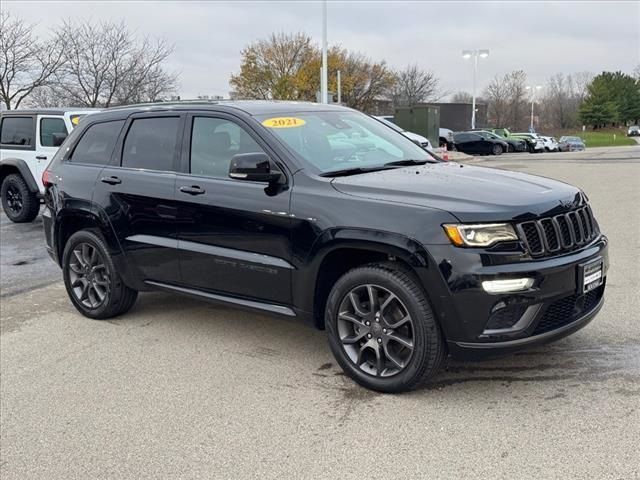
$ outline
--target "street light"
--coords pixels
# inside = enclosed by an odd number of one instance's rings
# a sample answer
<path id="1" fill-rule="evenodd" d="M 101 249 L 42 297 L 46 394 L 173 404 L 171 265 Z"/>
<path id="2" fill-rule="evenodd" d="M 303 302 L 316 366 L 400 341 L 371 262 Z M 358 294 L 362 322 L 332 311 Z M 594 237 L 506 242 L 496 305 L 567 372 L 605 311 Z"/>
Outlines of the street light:
<path id="1" fill-rule="evenodd" d="M 531 91 L 531 111 L 530 128 L 530 132 L 534 133 L 534 108 L 535 98 L 536 92 L 542 88 L 542 86 L 538 85 L 534 86 L 525 86 L 526 90 Z"/>
<path id="2" fill-rule="evenodd" d="M 467 59 L 473 58 L 474 62 L 473 79 L 473 87 L 472 108 L 471 129 L 475 129 L 476 123 L 476 82 L 478 63 L 478 58 L 487 58 L 489 55 L 489 49 L 481 49 L 477 50 L 462 50 L 462 58 Z"/>
<path id="3" fill-rule="evenodd" d="M 328 96 L 327 59 L 327 0 L 323 0 L 322 5 L 322 54 L 321 77 L 321 99 L 320 103 L 324 104 L 328 103 Z"/>

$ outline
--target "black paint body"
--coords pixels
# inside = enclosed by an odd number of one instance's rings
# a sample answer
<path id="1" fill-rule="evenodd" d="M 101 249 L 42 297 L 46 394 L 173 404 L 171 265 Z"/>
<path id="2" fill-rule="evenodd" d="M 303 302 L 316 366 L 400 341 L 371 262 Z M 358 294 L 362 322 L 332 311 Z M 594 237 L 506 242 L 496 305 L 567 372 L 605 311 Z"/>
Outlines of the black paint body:
<path id="1" fill-rule="evenodd" d="M 324 301 L 337 276 L 351 266 L 374 261 L 394 260 L 413 270 L 423 285 L 453 355 L 500 352 L 559 338 L 587 324 L 603 304 L 601 295 L 595 307 L 563 327 L 533 336 L 536 322 L 527 331 L 495 337 L 483 335 L 490 315 L 501 305 L 541 305 L 540 315 L 555 301 L 574 294 L 578 288 L 577 265 L 599 257 L 603 259 L 605 272 L 608 266 L 607 239 L 600 233 L 590 242 L 572 251 L 543 258 L 533 258 L 522 241 L 486 249 L 453 247 L 442 229 L 443 223 L 518 222 L 564 213 L 587 203 L 581 190 L 557 181 L 524 174 L 444 162 L 336 178 L 324 178 L 289 151 L 254 115 L 268 114 L 288 116 L 320 107 L 301 104 L 260 102 L 239 102 L 201 105 L 186 104 L 114 109 L 88 117 L 67 139 L 49 168 L 49 185 L 46 190 L 44 220 L 46 241 L 51 256 L 59 263 L 66 239 L 79 228 L 95 228 L 102 233 L 126 284 L 138 290 L 161 288 L 298 318 L 323 328 Z M 231 119 L 246 128 L 282 171 L 285 181 L 276 186 L 239 180 L 201 177 L 189 174 L 190 121 L 193 114 Z M 178 114 L 183 123 L 175 157 L 175 172 L 159 172 L 119 167 L 123 140 L 132 117 Z M 65 161 L 82 134 L 92 123 L 115 119 L 126 120 L 108 166 L 86 165 Z M 510 277 L 524 275 L 537 279 L 534 287 L 523 294 L 487 295 L 481 285 L 482 280 Z M 199 196 L 182 192 L 184 187 L 205 190 Z M 121 181 L 115 185 L 101 181 L 113 177 Z"/>

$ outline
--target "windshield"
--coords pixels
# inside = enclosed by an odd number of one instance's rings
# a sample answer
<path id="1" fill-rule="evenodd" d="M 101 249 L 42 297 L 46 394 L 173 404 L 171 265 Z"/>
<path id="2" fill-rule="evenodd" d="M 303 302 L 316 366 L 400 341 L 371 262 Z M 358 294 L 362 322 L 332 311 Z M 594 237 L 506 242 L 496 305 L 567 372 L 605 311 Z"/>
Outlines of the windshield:
<path id="1" fill-rule="evenodd" d="M 375 118 L 387 126 L 398 132 L 404 132 L 404 130 L 400 127 L 392 122 L 383 118 L 384 117 L 373 117 Z"/>
<path id="2" fill-rule="evenodd" d="M 381 167 L 389 163 L 414 160 L 419 161 L 433 161 L 437 158 L 415 144 L 403 135 L 396 132 L 379 121 L 364 114 L 353 111 L 317 112 L 291 113 L 286 116 L 264 115 L 256 116 L 257 120 L 276 135 L 281 141 L 301 158 L 321 173 L 347 169 L 367 169 Z"/>

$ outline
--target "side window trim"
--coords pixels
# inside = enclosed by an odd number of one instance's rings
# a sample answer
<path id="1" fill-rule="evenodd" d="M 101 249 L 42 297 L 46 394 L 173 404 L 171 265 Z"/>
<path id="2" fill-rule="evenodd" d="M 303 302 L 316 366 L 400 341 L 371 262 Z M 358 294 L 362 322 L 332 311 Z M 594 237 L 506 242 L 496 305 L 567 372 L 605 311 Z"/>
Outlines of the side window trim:
<path id="1" fill-rule="evenodd" d="M 32 151 L 36 149 L 36 115 L 5 114 L 0 117 L 0 140 L 4 121 L 9 118 L 31 118 L 32 122 L 32 127 L 33 137 L 32 141 L 30 145 L 26 145 L 4 144 L 0 143 L 0 146 L 4 149 Z"/>
<path id="2" fill-rule="evenodd" d="M 126 120 L 124 125 L 117 140 L 111 160 L 107 166 L 111 168 L 115 168 L 133 171 L 138 171 L 138 168 L 124 167 L 122 165 L 124 146 L 127 136 L 134 121 L 147 118 L 174 117 L 179 118 L 177 131 L 176 144 L 174 152 L 173 164 L 174 170 L 168 173 L 180 173 L 181 161 L 184 138 L 184 131 L 186 120 L 186 113 L 179 111 L 149 112 L 131 114 Z M 164 173 L 168 172 L 165 170 L 156 170 L 146 169 L 147 172 Z"/>
<path id="3" fill-rule="evenodd" d="M 73 148 L 66 152 L 62 160 L 63 163 L 75 165 L 89 166 L 103 168 L 106 166 L 110 165 L 113 158 L 113 154 L 117 145 L 118 139 L 115 143 L 108 162 L 104 164 L 93 163 L 75 162 L 72 161 L 73 154 L 85 135 L 89 130 L 91 128 L 96 125 L 113 122 L 121 122 L 125 119 L 117 118 L 119 119 L 112 119 L 94 122 L 89 124 L 81 131 L 77 129 L 73 129 L 70 135 L 77 131 L 80 138 L 74 141 Z M 121 135 L 123 129 L 122 127 L 119 135 Z"/>
<path id="4" fill-rule="evenodd" d="M 183 137 L 183 146 L 181 154 L 180 170 L 176 171 L 181 175 L 190 176 L 216 181 L 232 182 L 246 185 L 246 181 L 233 179 L 229 177 L 224 178 L 211 176 L 193 174 L 190 172 L 191 150 L 191 142 L 193 125 L 195 117 L 211 118 L 229 121 L 237 125 L 245 131 L 263 150 L 278 167 L 289 181 L 291 177 L 289 169 L 272 147 L 259 134 L 250 124 L 241 118 L 226 112 L 220 111 L 192 111 L 186 116 Z"/>

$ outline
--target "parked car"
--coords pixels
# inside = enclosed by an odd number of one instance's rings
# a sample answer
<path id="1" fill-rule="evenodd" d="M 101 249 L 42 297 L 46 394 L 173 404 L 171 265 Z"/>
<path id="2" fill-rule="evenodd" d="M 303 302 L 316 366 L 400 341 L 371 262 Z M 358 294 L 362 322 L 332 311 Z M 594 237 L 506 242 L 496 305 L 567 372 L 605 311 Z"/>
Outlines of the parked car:
<path id="1" fill-rule="evenodd" d="M 44 188 L 40 179 L 44 170 L 64 139 L 81 118 L 94 110 L 36 109 L 38 110 L 20 110 L 4 111 L 0 113 L 0 198 L 4 212 L 10 220 L 17 223 L 32 222 L 38 214 Z"/>
<path id="2" fill-rule="evenodd" d="M 550 152 L 555 152 L 559 151 L 559 148 L 557 140 L 553 137 L 549 136 L 541 136 L 539 137 L 543 140 L 545 151 Z"/>
<path id="3" fill-rule="evenodd" d="M 628 129 L 627 135 L 630 136 L 640 136 L 640 126 L 636 125 L 632 126 L 631 125 Z"/>
<path id="4" fill-rule="evenodd" d="M 485 154 L 500 155 L 508 150 L 508 143 L 503 140 L 498 140 L 486 137 L 476 132 L 456 132 L 454 135 L 454 139 L 455 149 L 462 152 L 473 155 L 483 155 Z"/>
<path id="5" fill-rule="evenodd" d="M 534 133 L 520 132 L 522 133 L 510 133 L 510 138 L 515 138 L 526 139 L 530 153 L 541 153 L 545 151 L 545 144 L 542 138 L 538 134 Z"/>
<path id="6" fill-rule="evenodd" d="M 135 302 L 139 291 L 161 290 L 297 319 L 326 330 L 330 348 L 346 374 L 365 387 L 390 393 L 416 388 L 434 376 L 448 352 L 459 358 L 505 352 L 561 338 L 585 326 L 602 307 L 608 264 L 608 239 L 601 233 L 582 190 L 562 182 L 509 171 L 443 162 L 371 117 L 346 107 L 295 102 L 239 102 L 163 104 L 114 108 L 87 117 L 70 134 L 42 176 L 46 187 L 43 220 L 47 251 L 60 266 L 70 301 L 79 312 L 92 319 L 105 319 L 126 313 Z M 376 148 L 369 148 L 355 140 L 363 130 Z"/>
<path id="7" fill-rule="evenodd" d="M 586 146 L 584 142 L 580 137 L 574 136 L 561 136 L 559 143 L 559 150 L 564 152 L 569 151 L 581 151 L 585 150 Z"/>
<path id="8" fill-rule="evenodd" d="M 446 128 L 439 128 L 439 147 L 443 147 L 446 145 L 449 150 L 454 150 L 453 131 Z M 382 119 L 395 124 L 394 116 L 388 115 L 382 115 L 375 118 Z"/>
<path id="9" fill-rule="evenodd" d="M 478 130 L 471 131 L 480 135 L 485 138 L 502 141 L 507 144 L 507 152 L 524 152 L 528 151 L 526 140 L 517 138 L 502 137 L 490 131 Z"/>
<path id="10" fill-rule="evenodd" d="M 448 150 L 454 150 L 454 133 L 451 129 L 443 128 L 439 128 L 439 147 L 444 147 L 446 146 Z"/>
<path id="11" fill-rule="evenodd" d="M 407 131 L 403 129 L 383 116 L 373 116 L 378 120 L 390 128 L 400 133 L 411 140 L 417 145 L 427 150 L 432 151 L 433 149 L 431 143 L 428 138 L 422 136 L 412 132 Z"/>

